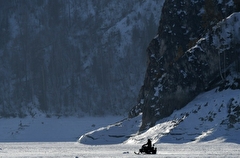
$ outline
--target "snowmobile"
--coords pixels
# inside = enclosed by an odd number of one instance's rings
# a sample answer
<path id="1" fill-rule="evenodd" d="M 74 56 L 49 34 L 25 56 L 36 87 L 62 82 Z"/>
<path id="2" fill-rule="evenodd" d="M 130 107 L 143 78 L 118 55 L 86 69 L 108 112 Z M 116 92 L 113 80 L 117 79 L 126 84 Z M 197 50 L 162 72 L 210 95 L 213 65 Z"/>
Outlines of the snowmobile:
<path id="1" fill-rule="evenodd" d="M 148 142 L 149 143 L 142 145 L 142 148 L 138 150 L 140 151 L 137 153 L 136 151 L 135 154 L 155 154 L 157 153 L 157 149 L 158 148 L 154 147 L 154 143 L 152 147 L 151 142 L 149 139 Z"/>
<path id="2" fill-rule="evenodd" d="M 157 153 L 157 149 L 158 148 L 154 147 L 154 144 L 153 147 L 149 148 L 145 146 L 141 146 L 143 147 L 140 149 L 139 148 L 139 153 L 145 154 L 143 153 L 148 154 L 156 154 Z"/>

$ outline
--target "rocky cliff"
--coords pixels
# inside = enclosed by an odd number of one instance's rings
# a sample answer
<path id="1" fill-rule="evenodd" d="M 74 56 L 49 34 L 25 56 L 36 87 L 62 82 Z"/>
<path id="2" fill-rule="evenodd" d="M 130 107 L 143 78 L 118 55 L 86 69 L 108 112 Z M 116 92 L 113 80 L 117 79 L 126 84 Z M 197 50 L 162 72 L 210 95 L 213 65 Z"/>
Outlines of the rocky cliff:
<path id="1" fill-rule="evenodd" d="M 239 29 L 239 16 L 235 12 L 239 11 L 239 5 L 238 1 L 226 0 L 166 0 L 163 7 L 157 35 L 150 43 L 147 49 L 148 57 L 148 65 L 143 85 L 139 93 L 138 102 L 129 113 L 129 117 L 134 117 L 142 113 L 142 125 L 140 130 L 143 130 L 154 125 L 159 119 L 169 116 L 175 110 L 182 108 L 190 101 L 199 94 L 204 91 L 212 88 L 220 84 L 224 84 L 227 82 L 226 78 L 230 65 L 234 63 L 238 64 L 237 69 L 239 72 L 239 50 L 240 46 Z M 231 88 L 239 88 L 239 79 L 236 78 L 236 85 Z"/>

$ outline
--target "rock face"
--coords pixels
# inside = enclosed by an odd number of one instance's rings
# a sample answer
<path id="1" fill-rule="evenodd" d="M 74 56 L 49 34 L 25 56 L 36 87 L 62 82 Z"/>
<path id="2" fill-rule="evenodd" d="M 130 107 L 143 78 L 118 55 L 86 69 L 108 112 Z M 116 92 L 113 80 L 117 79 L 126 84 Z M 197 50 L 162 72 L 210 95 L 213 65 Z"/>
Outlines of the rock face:
<path id="1" fill-rule="evenodd" d="M 221 1 L 219 0 L 166 0 L 164 4 L 158 30 L 158 35 L 152 40 L 147 49 L 148 57 L 148 65 L 145 77 L 144 83 L 139 93 L 138 102 L 129 113 L 129 117 L 134 117 L 142 113 L 142 125 L 140 130 L 143 130 L 154 125 L 159 119 L 169 116 L 175 110 L 182 108 L 190 101 L 199 94 L 204 91 L 214 87 L 218 83 L 225 80 L 228 73 L 228 67 L 233 63 L 238 61 L 239 55 L 240 40 L 238 36 L 239 34 L 239 13 L 231 14 L 239 10 L 239 4 L 230 0 Z"/>

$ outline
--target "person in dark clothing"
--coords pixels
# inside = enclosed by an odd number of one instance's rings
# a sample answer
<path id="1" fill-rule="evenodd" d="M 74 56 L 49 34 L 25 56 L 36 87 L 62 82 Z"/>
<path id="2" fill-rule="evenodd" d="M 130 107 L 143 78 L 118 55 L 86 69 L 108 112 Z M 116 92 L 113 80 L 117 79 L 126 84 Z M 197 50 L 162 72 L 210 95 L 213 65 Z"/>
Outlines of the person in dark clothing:
<path id="1" fill-rule="evenodd" d="M 149 138 L 147 143 L 142 146 L 144 147 L 148 147 L 146 148 L 151 149 L 152 145 L 152 143 L 150 139 Z"/>
<path id="2" fill-rule="evenodd" d="M 154 154 L 158 153 L 157 152 L 157 148 L 154 147 L 154 145 L 152 145 L 152 142 L 149 138 L 148 141 L 146 144 L 142 145 L 142 147 L 143 148 L 139 149 L 139 153 Z"/>

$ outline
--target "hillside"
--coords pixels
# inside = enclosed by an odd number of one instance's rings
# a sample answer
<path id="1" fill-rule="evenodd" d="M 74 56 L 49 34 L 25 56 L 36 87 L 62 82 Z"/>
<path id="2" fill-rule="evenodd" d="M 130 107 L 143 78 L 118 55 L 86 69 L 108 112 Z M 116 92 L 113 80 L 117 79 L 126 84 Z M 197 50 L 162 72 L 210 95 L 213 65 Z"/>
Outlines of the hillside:
<path id="1" fill-rule="evenodd" d="M 139 132 L 142 122 L 142 114 L 134 118 L 130 118 L 108 126 L 86 133 L 79 138 L 80 143 L 92 145 L 114 144 L 122 143 L 131 144 L 145 144 L 148 139 L 152 139 L 153 143 L 193 143 L 213 141 L 240 143 L 240 140 L 238 134 L 240 131 L 239 109 L 240 105 L 240 89 L 234 90 L 228 89 L 221 91 L 217 88 L 201 94 L 180 110 L 174 112 L 170 116 L 160 120 L 156 124 L 156 125 L 144 131 Z"/>
<path id="2" fill-rule="evenodd" d="M 236 133 L 239 132 L 240 100 L 239 96 L 240 82 L 240 39 L 239 35 L 240 27 L 240 3 L 236 0 L 181 0 L 149 1 L 112 1 L 108 0 L 98 1 L 49 1 L 45 0 L 39 1 L 25 0 L 27 1 L 0 1 L 0 37 L 0 118 L 7 117 L 29 117 L 34 119 L 39 113 L 43 113 L 46 118 L 66 116 L 103 115 L 116 115 L 128 113 L 128 118 L 111 125 L 84 134 L 79 138 L 79 142 L 87 144 L 134 143 L 144 143 L 149 136 L 155 142 L 172 142 L 176 143 L 218 140 L 239 143 Z"/>
<path id="3" fill-rule="evenodd" d="M 168 36 L 160 36 L 160 34 L 153 39 L 148 48 L 149 57 L 148 68 L 146 73 L 145 80 L 139 95 L 139 103 L 129 113 L 130 117 L 118 123 L 87 133 L 79 138 L 79 143 L 90 144 L 129 143 L 145 143 L 149 137 L 156 143 L 184 143 L 193 142 L 216 141 L 214 140 L 237 143 L 240 143 L 238 135 L 240 128 L 240 63 L 239 47 L 240 40 L 239 36 L 240 24 L 240 13 L 236 12 L 231 14 L 217 23 L 212 23 L 209 29 L 203 30 L 200 38 L 187 50 L 181 49 L 181 55 L 171 58 L 175 53 L 180 53 L 172 50 L 171 43 L 164 41 L 171 37 L 173 41 L 181 38 L 180 42 L 184 42 L 185 36 L 176 36 L 178 32 L 172 35 L 172 31 L 170 31 Z M 169 5 L 177 6 L 181 1 L 170 1 L 176 3 L 175 5 L 166 0 L 163 9 Z M 198 9 L 205 5 L 202 1 L 197 1 L 196 3 L 192 1 Z M 233 7 L 229 11 L 233 11 L 234 3 L 229 3 L 225 7 Z M 159 24 L 166 28 L 166 24 L 161 24 L 162 19 L 164 14 L 163 13 Z M 174 15 L 173 11 L 168 13 Z"/>
<path id="4" fill-rule="evenodd" d="M 213 1 L 205 0 L 193 1 L 166 0 L 164 4 L 158 30 L 158 34 L 150 43 L 147 49 L 148 57 L 148 65 L 143 85 L 139 93 L 138 102 L 129 113 L 129 117 L 134 117 L 142 113 L 143 117 L 143 122 L 140 130 L 144 130 L 155 125 L 157 121 L 170 115 L 175 111 L 182 108 L 201 93 L 216 87 L 220 84 L 226 82 L 226 78 L 230 71 L 231 65 L 235 64 L 235 71 L 239 73 L 239 51 L 240 45 L 239 30 L 240 22 L 239 13 L 233 11 L 240 11 L 239 4 L 230 0 L 224 1 L 217 0 Z M 238 86 L 233 88 L 239 88 L 239 77 L 234 78 Z"/>
<path id="5" fill-rule="evenodd" d="M 74 0 L 64 1 L 31 0 L 17 1 L 9 0 L 11 1 L 0 1 L 0 104 L 0 117 L 21 117 L 30 116 L 34 117 L 36 109 L 45 113 L 49 116 L 54 115 L 75 115 L 79 116 L 86 115 L 117 115 L 127 113 L 135 103 L 139 90 L 144 78 L 144 72 L 146 68 L 146 55 L 145 51 L 149 42 L 156 34 L 162 6 L 164 1 L 153 0 L 149 1 L 129 0 L 119 1 L 104 0 L 98 1 L 89 0 L 83 1 Z"/>

